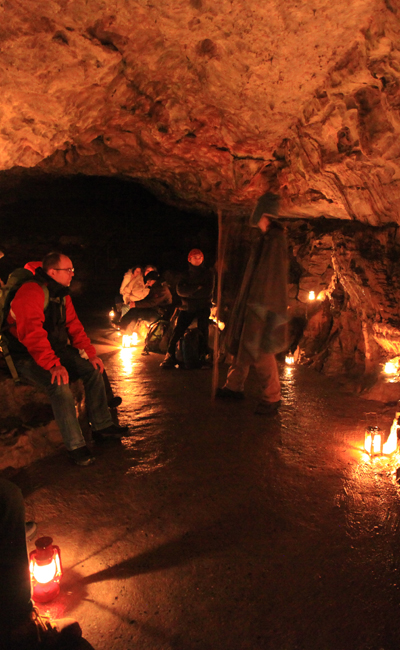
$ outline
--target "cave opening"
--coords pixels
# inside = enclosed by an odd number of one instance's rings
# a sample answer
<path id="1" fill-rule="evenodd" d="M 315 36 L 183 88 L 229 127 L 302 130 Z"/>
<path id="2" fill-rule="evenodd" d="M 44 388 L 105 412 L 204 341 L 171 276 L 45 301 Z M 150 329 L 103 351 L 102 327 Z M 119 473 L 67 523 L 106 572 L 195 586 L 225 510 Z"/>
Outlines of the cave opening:
<path id="1" fill-rule="evenodd" d="M 22 181 L 11 185 L 0 193 L 2 220 L 0 249 L 4 252 L 0 272 L 3 282 L 12 270 L 30 260 L 41 259 L 49 250 L 61 250 L 73 259 L 76 270 L 76 281 L 85 282 L 81 288 L 87 300 L 98 295 L 101 289 L 109 300 L 117 290 L 125 271 L 133 265 L 154 264 L 162 274 L 168 271 L 176 273 L 187 267 L 187 252 L 196 246 L 204 251 L 208 263 L 215 264 L 218 230 L 216 214 L 202 215 L 183 211 L 162 202 L 138 183 L 114 177 L 87 176 L 79 174 L 67 177 L 27 175 Z"/>

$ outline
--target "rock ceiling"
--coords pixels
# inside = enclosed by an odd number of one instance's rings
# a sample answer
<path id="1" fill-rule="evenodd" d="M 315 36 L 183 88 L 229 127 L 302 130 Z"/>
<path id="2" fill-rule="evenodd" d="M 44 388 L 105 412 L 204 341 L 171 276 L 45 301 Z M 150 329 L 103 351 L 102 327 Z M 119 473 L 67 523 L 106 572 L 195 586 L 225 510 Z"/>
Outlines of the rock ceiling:
<path id="1" fill-rule="evenodd" d="M 356 220 L 376 226 L 400 220 L 399 206 L 400 190 L 400 0 L 315 0 L 301 3 L 294 0 L 246 0 L 242 2 L 193 0 L 2 0 L 0 7 L 0 66 L 1 84 L 0 119 L 0 181 L 3 187 L 25 173 L 110 175 L 138 180 L 162 199 L 185 209 L 239 215 L 248 213 L 259 195 L 268 188 L 280 192 L 283 198 L 282 213 L 294 217 L 330 217 Z"/>

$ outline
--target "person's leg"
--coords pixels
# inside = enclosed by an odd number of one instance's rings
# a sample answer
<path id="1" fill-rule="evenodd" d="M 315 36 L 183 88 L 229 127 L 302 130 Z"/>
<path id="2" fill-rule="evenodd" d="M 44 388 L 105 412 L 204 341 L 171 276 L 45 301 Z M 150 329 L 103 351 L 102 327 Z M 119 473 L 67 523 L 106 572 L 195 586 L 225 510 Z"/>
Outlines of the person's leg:
<path id="1" fill-rule="evenodd" d="M 44 389 L 47 393 L 49 397 L 56 422 L 60 430 L 65 446 L 69 451 L 73 451 L 86 445 L 79 423 L 76 416 L 75 404 L 75 400 L 70 388 L 69 384 L 63 384 L 51 383 L 51 376 L 50 372 L 42 368 L 30 357 L 25 359 L 15 360 L 15 365 L 19 375 Z"/>
<path id="2" fill-rule="evenodd" d="M 181 310 L 176 323 L 175 328 L 173 332 L 168 346 L 167 353 L 175 359 L 175 355 L 176 345 L 179 340 L 183 335 L 195 316 L 190 312 Z"/>
<path id="3" fill-rule="evenodd" d="M 148 323 L 152 323 L 160 319 L 160 315 L 156 308 L 144 308 L 142 309 L 138 309 L 138 320 L 140 319 L 147 322 Z"/>
<path id="4" fill-rule="evenodd" d="M 244 388 L 245 382 L 249 372 L 250 365 L 241 363 L 235 357 L 228 371 L 227 378 L 225 383 L 224 388 L 228 388 L 231 391 L 240 393 L 244 394 Z"/>
<path id="5" fill-rule="evenodd" d="M 266 353 L 261 353 L 259 358 L 254 366 L 261 383 L 262 391 L 262 403 L 267 404 L 271 404 L 279 406 L 281 398 L 281 388 L 277 363 L 274 354 Z"/>
<path id="6" fill-rule="evenodd" d="M 164 369 L 171 369 L 177 364 L 176 353 L 176 344 L 183 335 L 195 316 L 193 314 L 186 311 L 180 311 L 175 327 L 170 338 L 166 354 L 160 366 Z"/>
<path id="7" fill-rule="evenodd" d="M 0 630 L 12 629 L 27 620 L 32 609 L 30 580 L 25 531 L 25 510 L 24 503 L 20 489 L 14 484 L 4 478 L 0 478 L 0 611 Z"/>
<path id="8" fill-rule="evenodd" d="M 196 313 L 198 328 L 202 335 L 199 341 L 199 351 L 200 357 L 204 357 L 208 354 L 209 350 L 208 342 L 209 334 L 209 326 L 210 308 L 204 308 L 206 309 L 198 310 Z"/>
<path id="9" fill-rule="evenodd" d="M 108 408 L 115 408 L 119 406 L 122 402 L 121 396 L 115 396 L 112 389 L 106 370 L 103 370 L 102 376 L 104 383 L 107 400 Z"/>
<path id="10" fill-rule="evenodd" d="M 88 417 L 93 431 L 98 431 L 113 425 L 112 417 L 108 408 L 106 392 L 103 378 L 101 374 L 87 359 L 83 359 L 75 348 L 69 346 L 60 355 L 60 361 L 65 366 L 69 373 L 72 380 L 79 378 L 83 381 L 85 392 L 85 400 Z"/>
<path id="11" fill-rule="evenodd" d="M 120 328 L 122 331 L 126 331 L 129 325 L 129 329 L 133 329 L 138 319 L 139 318 L 138 313 L 139 310 L 135 308 L 130 308 L 121 319 L 119 323 Z"/>

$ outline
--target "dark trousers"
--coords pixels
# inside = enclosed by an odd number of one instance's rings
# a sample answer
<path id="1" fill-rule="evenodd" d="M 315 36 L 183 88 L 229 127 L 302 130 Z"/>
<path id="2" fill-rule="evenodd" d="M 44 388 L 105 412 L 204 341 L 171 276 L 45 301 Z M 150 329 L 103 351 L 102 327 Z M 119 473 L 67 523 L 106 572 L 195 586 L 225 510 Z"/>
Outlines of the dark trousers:
<path id="1" fill-rule="evenodd" d="M 121 318 L 120 325 L 121 330 L 129 332 L 127 333 L 132 333 L 136 324 L 139 319 L 146 321 L 150 323 L 154 322 L 160 318 L 160 315 L 157 309 L 153 308 L 132 308 Z"/>
<path id="2" fill-rule="evenodd" d="M 25 530 L 25 510 L 23 498 L 20 490 L 17 486 L 6 479 L 0 477 L 0 625 L 0 647 L 2 647 L 1 640 L 3 632 L 7 633 L 11 629 L 26 621 L 32 608 L 30 583 Z"/>
<path id="3" fill-rule="evenodd" d="M 201 356 L 208 354 L 208 332 L 209 324 L 210 308 L 207 307 L 196 311 L 187 311 L 181 310 L 174 330 L 168 346 L 168 353 L 173 356 L 175 355 L 176 344 L 183 335 L 194 319 L 197 319 L 198 327 L 202 335 L 199 344 L 200 348 L 199 352 Z"/>
<path id="4" fill-rule="evenodd" d="M 21 359 L 15 359 L 15 365 L 19 375 L 32 383 L 40 386 L 46 391 L 50 399 L 55 419 L 62 435 L 64 443 L 68 450 L 73 450 L 86 445 L 76 414 L 74 397 L 68 384 L 51 383 L 51 376 L 50 372 L 40 367 L 31 356 Z M 68 371 L 70 382 L 82 379 L 84 385 L 86 405 L 89 420 L 93 431 L 104 429 L 112 424 L 112 419 L 108 408 L 104 382 L 101 374 L 88 360 L 81 357 L 78 350 L 68 345 L 59 355 L 61 363 Z"/>

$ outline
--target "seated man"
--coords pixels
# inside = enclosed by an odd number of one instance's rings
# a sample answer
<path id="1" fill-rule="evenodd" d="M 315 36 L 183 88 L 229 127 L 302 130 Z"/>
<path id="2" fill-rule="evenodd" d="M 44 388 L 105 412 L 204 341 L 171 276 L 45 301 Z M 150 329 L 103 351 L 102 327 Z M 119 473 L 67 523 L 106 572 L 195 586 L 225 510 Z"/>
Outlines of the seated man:
<path id="1" fill-rule="evenodd" d="M 209 321 L 214 285 L 214 274 L 212 270 L 204 265 L 204 255 L 200 249 L 192 249 L 188 255 L 189 266 L 188 271 L 181 276 L 177 283 L 176 291 L 182 302 L 182 307 L 169 343 L 167 353 L 160 366 L 165 369 L 173 368 L 177 363 L 175 355 L 176 344 L 194 320 L 197 319 L 197 326 L 202 335 L 199 342 L 200 349 L 199 353 L 203 365 L 208 352 L 208 337 Z"/>
<path id="2" fill-rule="evenodd" d="M 155 321 L 164 316 L 165 310 L 172 302 L 172 296 L 170 291 L 166 282 L 162 282 L 159 275 L 156 271 L 150 271 L 144 278 L 146 287 L 150 289 L 148 295 L 144 298 L 140 300 L 130 302 L 130 309 L 120 321 L 120 329 L 128 333 L 132 333 L 136 324 L 139 319 L 144 320 L 150 323 Z"/>
<path id="3" fill-rule="evenodd" d="M 18 373 L 22 377 L 44 388 L 49 396 L 55 418 L 72 461 L 78 465 L 85 466 L 94 462 L 94 457 L 86 445 L 76 414 L 74 398 L 68 383 L 82 378 L 85 389 L 87 411 L 95 440 L 118 437 L 127 432 L 127 427 L 119 427 L 113 423 L 108 407 L 102 373 L 104 369 L 103 364 L 77 316 L 69 292 L 69 288 L 74 272 L 71 260 L 61 253 L 53 252 L 45 256 L 42 267 L 37 268 L 33 280 L 24 283 L 17 291 L 12 301 L 7 319 L 8 329 L 5 333 L 10 353 Z M 49 301 L 45 310 L 44 285 L 49 293 Z M 83 350 L 89 359 L 83 359 L 78 350 Z"/>

